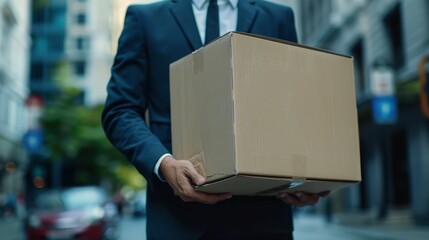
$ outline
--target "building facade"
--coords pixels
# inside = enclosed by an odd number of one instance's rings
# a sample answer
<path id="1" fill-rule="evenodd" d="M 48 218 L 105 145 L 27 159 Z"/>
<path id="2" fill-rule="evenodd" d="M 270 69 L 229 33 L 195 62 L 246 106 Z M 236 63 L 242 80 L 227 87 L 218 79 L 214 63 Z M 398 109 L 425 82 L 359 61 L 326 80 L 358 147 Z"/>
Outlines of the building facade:
<path id="1" fill-rule="evenodd" d="M 49 1 L 37 0 L 33 0 L 31 11 L 31 33 L 32 43 L 30 65 L 30 72 L 29 79 L 31 94 L 37 95 L 43 98 L 44 102 L 49 102 L 59 94 L 59 83 L 64 77 L 64 72 L 62 70 L 66 64 L 64 39 L 66 34 L 66 16 L 67 6 L 65 0 L 55 0 Z"/>
<path id="2" fill-rule="evenodd" d="M 301 42 L 308 45 L 318 47 L 353 56 L 355 65 L 355 84 L 359 115 L 359 124 L 362 166 L 362 183 L 355 187 L 343 190 L 339 194 L 341 209 L 345 211 L 375 211 L 379 219 L 387 219 L 392 212 L 400 210 L 408 212 L 411 219 L 417 223 L 429 223 L 429 189 L 423 185 L 429 181 L 429 123 L 420 110 L 419 101 L 419 61 L 429 55 L 429 2 L 424 0 L 407 1 L 401 0 L 372 1 L 366 0 L 325 0 L 321 1 L 301 0 L 299 3 L 301 27 Z M 397 108 L 397 119 L 389 124 L 377 124 L 373 117 L 373 96 L 370 85 L 374 83 L 374 73 L 379 67 L 381 61 L 393 75 Z"/>
<path id="3" fill-rule="evenodd" d="M 95 105 L 103 102 L 106 96 L 105 89 L 108 79 L 113 57 L 111 49 L 112 36 L 111 32 L 112 24 L 113 1 L 109 0 L 53 0 L 49 1 L 33 0 L 32 16 L 32 29 L 31 33 L 33 41 L 31 60 L 30 89 L 33 94 L 40 95 L 48 102 L 56 97 L 62 87 L 67 86 L 72 86 L 82 90 L 77 100 L 84 105 Z"/>
<path id="4" fill-rule="evenodd" d="M 21 141 L 27 127 L 27 113 L 26 100 L 28 93 L 27 78 L 28 68 L 28 64 L 27 60 L 30 43 L 30 39 L 28 33 L 29 23 L 29 1 L 25 0 L 14 1 L 10 0 L 0 0 L 0 195 L 9 194 L 17 194 L 24 191 L 23 178 L 24 173 L 27 163 L 27 156 L 22 146 Z"/>
<path id="5" fill-rule="evenodd" d="M 107 82 L 110 76 L 110 69 L 113 62 L 113 53 L 111 50 L 112 41 L 113 5 L 114 0 L 68 0 L 67 23 L 67 29 L 65 38 L 66 54 L 70 76 L 70 84 L 82 90 L 82 100 L 85 105 L 94 105 L 104 103 L 106 96 L 106 88 Z"/>

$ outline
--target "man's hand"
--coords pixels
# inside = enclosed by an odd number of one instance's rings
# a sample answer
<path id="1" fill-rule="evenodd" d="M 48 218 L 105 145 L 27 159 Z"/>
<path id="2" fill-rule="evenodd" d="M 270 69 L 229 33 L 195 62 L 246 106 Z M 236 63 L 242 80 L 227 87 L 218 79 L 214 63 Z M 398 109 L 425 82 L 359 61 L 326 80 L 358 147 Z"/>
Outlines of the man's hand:
<path id="1" fill-rule="evenodd" d="M 195 191 L 192 184 L 201 185 L 205 183 L 205 178 L 196 172 L 195 168 L 189 161 L 185 160 L 177 160 L 171 157 L 167 157 L 161 162 L 160 169 L 161 173 L 175 192 L 183 201 L 188 202 L 194 202 L 194 201 L 207 204 L 214 204 L 221 201 L 231 198 L 232 195 L 228 193 L 216 194 L 209 194 Z"/>
<path id="2" fill-rule="evenodd" d="M 330 191 L 325 191 L 327 192 L 323 192 L 316 194 L 310 194 L 302 192 L 288 193 L 280 193 L 276 196 L 284 202 L 288 204 L 293 205 L 298 207 L 302 207 L 316 204 L 318 201 L 320 197 L 324 197 L 328 195 L 329 195 Z"/>

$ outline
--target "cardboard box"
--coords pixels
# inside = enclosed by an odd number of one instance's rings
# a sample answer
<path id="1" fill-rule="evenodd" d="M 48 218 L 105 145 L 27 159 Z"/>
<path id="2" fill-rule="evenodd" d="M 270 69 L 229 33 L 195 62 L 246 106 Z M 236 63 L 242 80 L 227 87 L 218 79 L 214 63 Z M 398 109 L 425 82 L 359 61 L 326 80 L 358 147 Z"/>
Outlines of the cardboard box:
<path id="1" fill-rule="evenodd" d="M 254 35 L 238 33 L 230 33 L 170 65 L 170 78 L 173 154 L 176 159 L 189 159 L 200 173 L 208 178 L 204 186 L 196 186 L 197 190 L 211 193 L 230 192 L 236 195 L 271 195 L 284 191 L 304 191 L 312 193 L 337 189 L 351 184 L 358 183 L 361 179 L 357 117 L 354 83 L 353 58 L 301 45 Z"/>

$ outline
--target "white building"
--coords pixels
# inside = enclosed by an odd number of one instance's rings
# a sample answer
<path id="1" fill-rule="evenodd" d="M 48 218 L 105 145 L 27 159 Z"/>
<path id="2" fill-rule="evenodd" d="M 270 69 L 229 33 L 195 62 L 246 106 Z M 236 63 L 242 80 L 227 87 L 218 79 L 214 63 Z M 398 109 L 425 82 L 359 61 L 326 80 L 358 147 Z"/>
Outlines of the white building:
<path id="1" fill-rule="evenodd" d="M 27 128 L 27 110 L 25 101 L 28 94 L 28 85 L 27 81 L 28 73 L 28 61 L 30 41 L 29 34 L 29 11 L 30 9 L 29 0 L 0 0 L 0 194 L 11 192 L 17 193 L 23 191 L 23 171 L 27 162 L 27 156 L 21 145 L 21 140 Z"/>
<path id="2" fill-rule="evenodd" d="M 113 55 L 111 50 L 112 40 L 112 22 L 113 0 L 67 0 L 67 6 L 65 46 L 65 51 L 68 67 L 66 68 L 70 78 L 70 84 L 82 90 L 82 103 L 86 105 L 94 105 L 104 102 L 106 95 L 105 88 L 110 75 L 110 70 L 113 60 Z"/>

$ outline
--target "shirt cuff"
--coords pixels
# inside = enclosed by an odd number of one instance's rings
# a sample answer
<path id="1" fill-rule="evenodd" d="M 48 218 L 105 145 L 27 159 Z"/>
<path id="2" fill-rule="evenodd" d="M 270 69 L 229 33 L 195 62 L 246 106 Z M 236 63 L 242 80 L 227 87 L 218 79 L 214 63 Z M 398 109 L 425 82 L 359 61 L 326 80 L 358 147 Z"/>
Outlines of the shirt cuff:
<path id="1" fill-rule="evenodd" d="M 160 157 L 155 165 L 154 170 L 154 172 L 162 182 L 166 182 L 166 181 L 159 172 L 159 169 L 162 162 L 166 157 L 172 157 L 172 155 L 167 153 L 168 154 L 165 154 Z"/>

